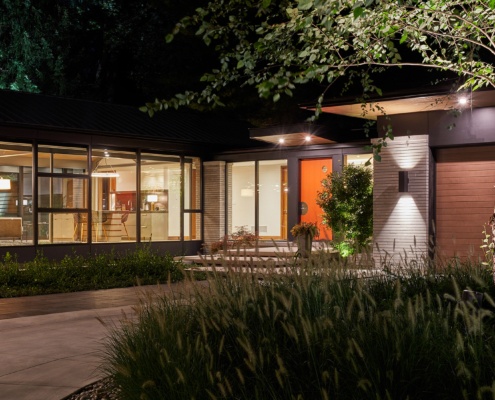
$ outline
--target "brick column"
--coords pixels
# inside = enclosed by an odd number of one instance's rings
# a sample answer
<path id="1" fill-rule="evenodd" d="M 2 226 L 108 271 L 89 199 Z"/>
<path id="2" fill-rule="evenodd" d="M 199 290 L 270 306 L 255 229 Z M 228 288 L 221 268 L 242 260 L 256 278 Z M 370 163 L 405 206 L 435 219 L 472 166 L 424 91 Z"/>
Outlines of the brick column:
<path id="1" fill-rule="evenodd" d="M 225 168 L 225 161 L 211 161 L 203 163 L 204 173 L 204 240 L 206 244 L 211 243 L 220 239 L 225 235 Z"/>

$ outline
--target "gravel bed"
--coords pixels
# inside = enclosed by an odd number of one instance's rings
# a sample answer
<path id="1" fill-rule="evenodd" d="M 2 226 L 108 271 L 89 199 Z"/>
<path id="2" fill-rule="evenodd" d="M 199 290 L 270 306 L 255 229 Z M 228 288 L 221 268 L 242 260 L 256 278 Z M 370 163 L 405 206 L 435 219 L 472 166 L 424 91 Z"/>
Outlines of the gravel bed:
<path id="1" fill-rule="evenodd" d="M 111 378 L 104 378 L 94 383 L 84 387 L 72 394 L 61 400 L 119 400 L 119 391 L 113 384 Z"/>

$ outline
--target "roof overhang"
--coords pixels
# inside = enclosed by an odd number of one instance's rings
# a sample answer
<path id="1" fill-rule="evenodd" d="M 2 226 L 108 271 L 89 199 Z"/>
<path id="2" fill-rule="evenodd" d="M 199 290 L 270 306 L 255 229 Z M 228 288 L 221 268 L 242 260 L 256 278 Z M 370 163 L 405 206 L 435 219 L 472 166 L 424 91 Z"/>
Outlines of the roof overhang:
<path id="1" fill-rule="evenodd" d="M 322 105 L 322 112 L 327 113 L 372 120 L 376 120 L 378 116 L 387 115 L 391 115 L 442 110 L 489 107 L 495 106 L 495 91 L 490 90 L 466 92 L 429 94 L 370 100 L 368 103 L 359 103 L 355 102 L 343 103 L 330 103 Z M 314 107 L 303 107 L 309 109 L 314 109 Z M 467 101 L 462 104 L 461 99 Z"/>
<path id="2" fill-rule="evenodd" d="M 328 137 L 329 133 L 328 128 L 322 126 L 309 123 L 297 124 L 271 127 L 265 128 L 256 128 L 250 129 L 250 138 L 253 139 L 284 146 L 297 146 L 321 144 L 331 144 L 336 142 Z"/>

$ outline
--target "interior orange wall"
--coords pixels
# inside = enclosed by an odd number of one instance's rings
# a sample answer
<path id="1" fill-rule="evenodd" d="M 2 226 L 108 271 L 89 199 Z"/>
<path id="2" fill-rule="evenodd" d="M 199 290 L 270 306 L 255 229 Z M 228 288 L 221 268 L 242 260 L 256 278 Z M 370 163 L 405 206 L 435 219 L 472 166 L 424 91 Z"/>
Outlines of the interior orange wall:
<path id="1" fill-rule="evenodd" d="M 332 234 L 331 230 L 322 224 L 323 220 L 323 210 L 316 204 L 317 192 L 322 190 L 322 186 L 321 182 L 328 174 L 332 172 L 332 161 L 331 157 L 326 159 L 322 159 L 302 160 L 300 166 L 301 178 L 300 201 L 306 203 L 308 207 L 308 211 L 305 215 L 301 215 L 301 222 L 316 222 L 320 230 L 320 235 L 319 239 L 332 240 Z"/>

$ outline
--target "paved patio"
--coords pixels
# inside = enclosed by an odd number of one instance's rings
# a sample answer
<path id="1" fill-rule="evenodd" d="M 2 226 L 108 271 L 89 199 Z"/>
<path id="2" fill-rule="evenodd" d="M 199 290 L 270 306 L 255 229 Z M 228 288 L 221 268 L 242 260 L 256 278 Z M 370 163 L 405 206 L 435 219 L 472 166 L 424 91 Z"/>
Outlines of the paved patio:
<path id="1" fill-rule="evenodd" d="M 137 288 L 113 289 L 64 294 L 58 294 L 5 299 L 0 299 L 0 388 L 0 400 L 59 400 L 69 395 L 78 389 L 100 379 L 102 375 L 98 370 L 103 349 L 103 344 L 109 329 L 126 315 L 132 316 L 134 308 L 144 296 L 155 296 L 167 293 L 184 293 L 190 289 L 190 284 L 179 283 L 168 286 L 145 286 Z"/>

